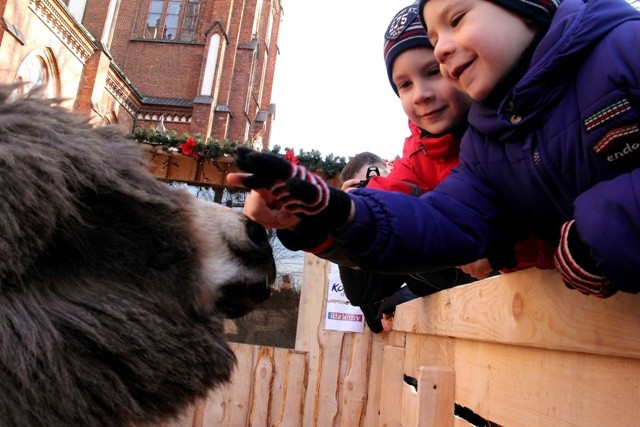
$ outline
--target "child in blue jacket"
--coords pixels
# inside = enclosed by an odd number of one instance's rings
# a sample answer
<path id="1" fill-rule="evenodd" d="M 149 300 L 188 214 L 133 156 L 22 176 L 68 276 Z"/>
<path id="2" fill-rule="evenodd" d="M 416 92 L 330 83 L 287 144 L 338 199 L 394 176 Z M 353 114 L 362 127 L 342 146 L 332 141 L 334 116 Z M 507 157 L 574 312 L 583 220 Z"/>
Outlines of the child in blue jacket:
<path id="1" fill-rule="evenodd" d="M 249 188 L 259 188 L 266 205 L 310 217 L 330 231 L 340 246 L 344 261 L 377 271 L 413 272 L 431 268 L 463 264 L 489 255 L 532 233 L 558 246 L 554 261 L 566 284 L 582 293 L 604 297 L 619 291 L 638 293 L 640 289 L 640 66 L 640 13 L 623 0 L 545 0 L 421 0 L 419 7 L 443 74 L 474 99 L 469 114 L 469 128 L 462 140 L 460 165 L 434 190 L 418 198 L 399 194 L 361 189 L 348 194 L 330 188 L 319 178 L 274 156 L 241 149 L 238 154 L 238 166 L 249 174 L 236 176 Z"/>

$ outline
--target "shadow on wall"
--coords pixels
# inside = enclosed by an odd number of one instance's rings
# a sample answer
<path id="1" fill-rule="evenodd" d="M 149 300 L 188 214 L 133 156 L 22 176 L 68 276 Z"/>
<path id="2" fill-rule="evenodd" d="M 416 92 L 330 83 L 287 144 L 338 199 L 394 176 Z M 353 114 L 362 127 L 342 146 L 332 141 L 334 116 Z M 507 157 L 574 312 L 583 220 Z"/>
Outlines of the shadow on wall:
<path id="1" fill-rule="evenodd" d="M 284 274 L 280 283 L 276 283 L 272 288 L 272 293 L 269 299 L 258 308 L 247 315 L 237 319 L 225 319 L 225 334 L 227 339 L 233 342 L 284 348 L 294 348 L 295 344 L 300 295 L 291 284 L 289 276 Z"/>
<path id="2" fill-rule="evenodd" d="M 295 348 L 296 333 L 300 298 L 300 287 L 302 282 L 304 259 L 304 253 L 300 251 L 291 251 L 284 247 L 273 230 L 269 230 L 269 241 L 272 247 L 278 273 L 277 281 L 270 287 L 272 292 L 270 298 L 249 314 L 237 319 L 224 319 L 225 337 L 232 342 L 283 348 Z"/>

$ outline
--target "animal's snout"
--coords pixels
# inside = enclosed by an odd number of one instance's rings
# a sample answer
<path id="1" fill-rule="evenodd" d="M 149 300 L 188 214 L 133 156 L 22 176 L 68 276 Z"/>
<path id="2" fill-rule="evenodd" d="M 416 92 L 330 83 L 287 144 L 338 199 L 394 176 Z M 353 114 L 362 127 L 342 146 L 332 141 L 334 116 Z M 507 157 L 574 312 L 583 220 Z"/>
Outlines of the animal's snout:
<path id="1" fill-rule="evenodd" d="M 264 227 L 257 223 L 251 220 L 247 219 L 245 225 L 246 230 L 248 238 L 259 248 L 262 250 L 267 250 L 270 252 L 271 250 L 268 239 L 268 236 Z"/>
<path id="2" fill-rule="evenodd" d="M 248 265 L 259 269 L 263 268 L 269 283 L 273 283 L 276 277 L 275 264 L 273 257 L 273 251 L 269 241 L 268 235 L 264 227 L 258 223 L 246 218 L 244 218 L 244 225 L 246 236 L 251 244 L 242 249 L 237 249 L 242 253 L 237 255 L 247 261 Z"/>
<path id="3" fill-rule="evenodd" d="M 270 285 L 275 281 L 276 275 L 275 262 L 273 258 L 273 253 L 266 230 L 259 224 L 246 218 L 245 223 L 245 229 L 247 237 L 252 243 L 251 248 L 238 256 L 245 261 L 246 270 L 250 270 L 253 279 L 244 283 L 229 284 L 222 286 L 220 290 L 221 294 L 216 306 L 225 317 L 232 318 L 240 317 L 252 311 L 270 296 Z"/>

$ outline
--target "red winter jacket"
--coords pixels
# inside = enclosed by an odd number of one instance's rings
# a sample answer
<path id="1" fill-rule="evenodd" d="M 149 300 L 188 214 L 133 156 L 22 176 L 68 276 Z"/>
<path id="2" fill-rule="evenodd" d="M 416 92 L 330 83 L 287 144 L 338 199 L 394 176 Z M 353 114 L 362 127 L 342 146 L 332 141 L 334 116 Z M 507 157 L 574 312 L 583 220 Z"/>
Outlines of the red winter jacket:
<path id="1" fill-rule="evenodd" d="M 390 174 L 385 177 L 373 176 L 366 187 L 409 194 L 418 195 L 431 190 L 449 174 L 452 168 L 459 163 L 459 139 L 450 134 L 437 137 L 429 136 L 421 137 L 421 129 L 409 120 L 409 127 L 411 131 L 411 135 L 405 139 L 402 158 L 395 160 Z"/>

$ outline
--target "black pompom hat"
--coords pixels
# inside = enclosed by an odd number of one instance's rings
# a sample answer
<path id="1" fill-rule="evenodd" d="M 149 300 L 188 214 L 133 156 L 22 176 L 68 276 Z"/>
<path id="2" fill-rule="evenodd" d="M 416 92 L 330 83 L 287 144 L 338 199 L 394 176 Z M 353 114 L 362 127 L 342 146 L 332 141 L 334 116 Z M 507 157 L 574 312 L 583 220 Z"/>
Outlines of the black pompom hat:
<path id="1" fill-rule="evenodd" d="M 389 80 L 395 93 L 398 94 L 398 90 L 392 79 L 393 63 L 398 56 L 405 51 L 414 48 L 425 48 L 434 49 L 429 41 L 425 29 L 419 19 L 417 3 L 415 3 L 400 10 L 394 17 L 390 23 L 385 33 L 384 51 L 384 58 Z"/>

